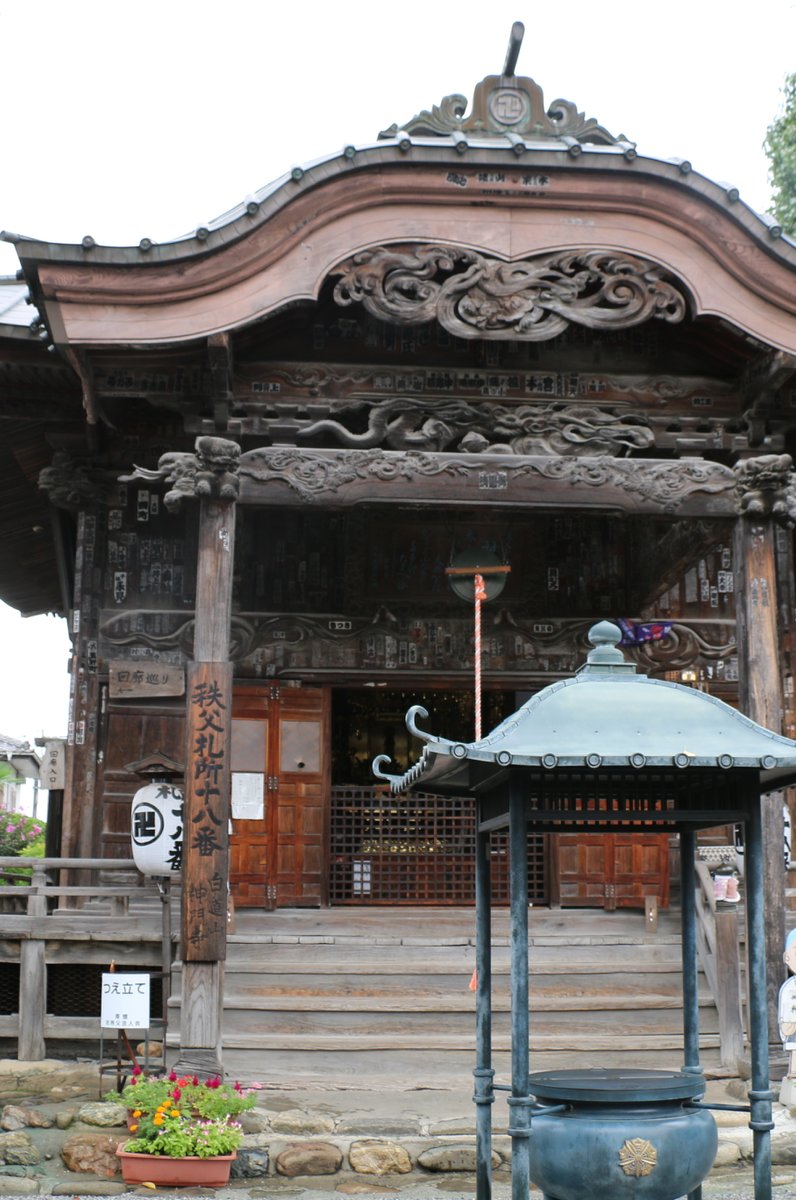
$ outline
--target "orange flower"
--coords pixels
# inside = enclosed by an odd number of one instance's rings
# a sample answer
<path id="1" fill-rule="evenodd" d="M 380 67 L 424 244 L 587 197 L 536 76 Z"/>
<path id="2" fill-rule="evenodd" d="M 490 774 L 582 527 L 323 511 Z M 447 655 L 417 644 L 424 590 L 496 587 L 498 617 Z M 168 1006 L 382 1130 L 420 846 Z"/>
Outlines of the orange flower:
<path id="1" fill-rule="evenodd" d="M 130 1132 L 134 1132 L 138 1129 L 138 1125 L 137 1124 L 133 1124 L 129 1126 Z"/>
<path id="2" fill-rule="evenodd" d="M 141 1109 L 137 1109 L 133 1111 L 132 1116 L 135 1118 L 140 1118 L 142 1114 Z"/>
<path id="3" fill-rule="evenodd" d="M 155 1125 L 159 1125 L 163 1123 L 163 1115 L 157 1112 L 153 1118 L 153 1122 Z"/>

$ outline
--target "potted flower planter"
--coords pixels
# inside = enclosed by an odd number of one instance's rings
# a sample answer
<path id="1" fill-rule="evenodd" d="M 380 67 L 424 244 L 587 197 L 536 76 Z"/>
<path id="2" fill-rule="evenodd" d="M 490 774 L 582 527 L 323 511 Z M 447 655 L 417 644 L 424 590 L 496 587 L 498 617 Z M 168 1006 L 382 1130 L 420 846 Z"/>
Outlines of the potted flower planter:
<path id="1" fill-rule="evenodd" d="M 124 1181 L 128 1183 L 150 1183 L 160 1186 L 196 1186 L 221 1187 L 228 1184 L 232 1162 L 236 1159 L 236 1151 L 227 1155 L 202 1158 L 197 1156 L 181 1157 L 172 1157 L 125 1151 L 121 1143 L 115 1152 L 120 1161 Z"/>

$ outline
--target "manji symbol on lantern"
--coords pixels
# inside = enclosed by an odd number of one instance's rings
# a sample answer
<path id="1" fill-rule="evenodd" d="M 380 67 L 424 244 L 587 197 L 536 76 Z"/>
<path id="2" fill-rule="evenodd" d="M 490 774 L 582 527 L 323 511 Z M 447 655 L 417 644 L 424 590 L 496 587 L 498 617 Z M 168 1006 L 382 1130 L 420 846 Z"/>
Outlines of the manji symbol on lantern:
<path id="1" fill-rule="evenodd" d="M 168 876 L 182 868 L 184 803 L 183 791 L 172 782 L 174 776 L 182 774 L 183 767 L 164 755 L 156 754 L 146 759 L 127 765 L 127 769 L 141 776 L 147 777 L 149 781 L 134 794 L 131 809 L 132 854 L 138 870 L 143 874 L 153 876 Z"/>

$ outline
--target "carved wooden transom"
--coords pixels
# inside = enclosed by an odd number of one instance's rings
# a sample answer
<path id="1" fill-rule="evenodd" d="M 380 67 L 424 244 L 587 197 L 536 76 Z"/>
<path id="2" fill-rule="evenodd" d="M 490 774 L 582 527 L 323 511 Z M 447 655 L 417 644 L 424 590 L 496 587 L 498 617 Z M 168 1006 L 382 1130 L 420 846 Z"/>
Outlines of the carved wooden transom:
<path id="1" fill-rule="evenodd" d="M 656 318 L 669 322 L 681 322 L 688 310 L 682 289 L 667 279 L 661 266 L 640 257 L 599 249 L 547 253 L 520 261 L 504 262 L 465 248 L 424 245 L 373 248 L 354 255 L 334 270 L 339 277 L 333 292 L 336 303 L 345 307 L 359 301 L 377 318 L 406 326 L 436 321 L 457 338 L 544 341 L 560 335 L 571 323 L 595 329 L 622 329 Z"/>

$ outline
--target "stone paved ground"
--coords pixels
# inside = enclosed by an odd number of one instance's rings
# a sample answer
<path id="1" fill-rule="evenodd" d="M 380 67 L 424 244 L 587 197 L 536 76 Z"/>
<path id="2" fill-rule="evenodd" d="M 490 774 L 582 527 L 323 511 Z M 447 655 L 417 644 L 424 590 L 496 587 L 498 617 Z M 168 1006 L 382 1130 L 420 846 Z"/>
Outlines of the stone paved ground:
<path id="1" fill-rule="evenodd" d="M 224 1189 L 156 1189 L 172 1198 L 215 1195 L 220 1200 L 321 1200 L 338 1200 L 344 1196 L 397 1197 L 401 1200 L 438 1200 L 475 1196 L 475 1181 L 470 1172 L 474 1126 L 472 1099 L 463 1092 L 409 1088 L 400 1092 L 366 1092 L 353 1089 L 314 1090 L 264 1088 L 256 1111 L 250 1115 L 246 1144 L 253 1171 L 267 1167 L 267 1174 L 234 1180 Z M 0 1060 L 0 1111 L 10 1104 L 26 1106 L 67 1128 L 24 1128 L 22 1142 L 34 1150 L 16 1155 L 23 1161 L 0 1163 L 0 1195 L 53 1195 L 69 1197 L 152 1195 L 151 1190 L 143 1187 L 130 1191 L 120 1179 L 66 1170 L 60 1151 L 66 1140 L 78 1132 L 92 1134 L 111 1145 L 124 1136 L 123 1126 L 89 1124 L 98 1116 L 85 1106 L 97 1101 L 99 1086 L 97 1064 L 24 1064 Z M 751 1136 L 742 1113 L 716 1112 L 720 1140 L 717 1164 L 704 1186 L 704 1200 L 754 1200 L 753 1178 L 749 1162 Z M 788 1109 L 775 1105 L 776 1131 L 773 1139 L 775 1200 L 796 1200 L 796 1120 Z M 495 1169 L 494 1200 L 510 1200 L 509 1145 L 499 1103 L 495 1105 L 495 1148 L 505 1161 Z M 343 1163 L 336 1173 L 311 1177 L 301 1169 L 303 1162 Z M 736 1103 L 724 1084 L 709 1084 L 708 1099 L 717 1103 Z M 295 1178 L 276 1173 L 275 1164 L 290 1165 L 292 1155 L 300 1172 Z M 119 1122 L 120 1115 L 106 1112 L 104 1116 Z M 456 1163 L 462 1170 L 446 1169 Z"/>

